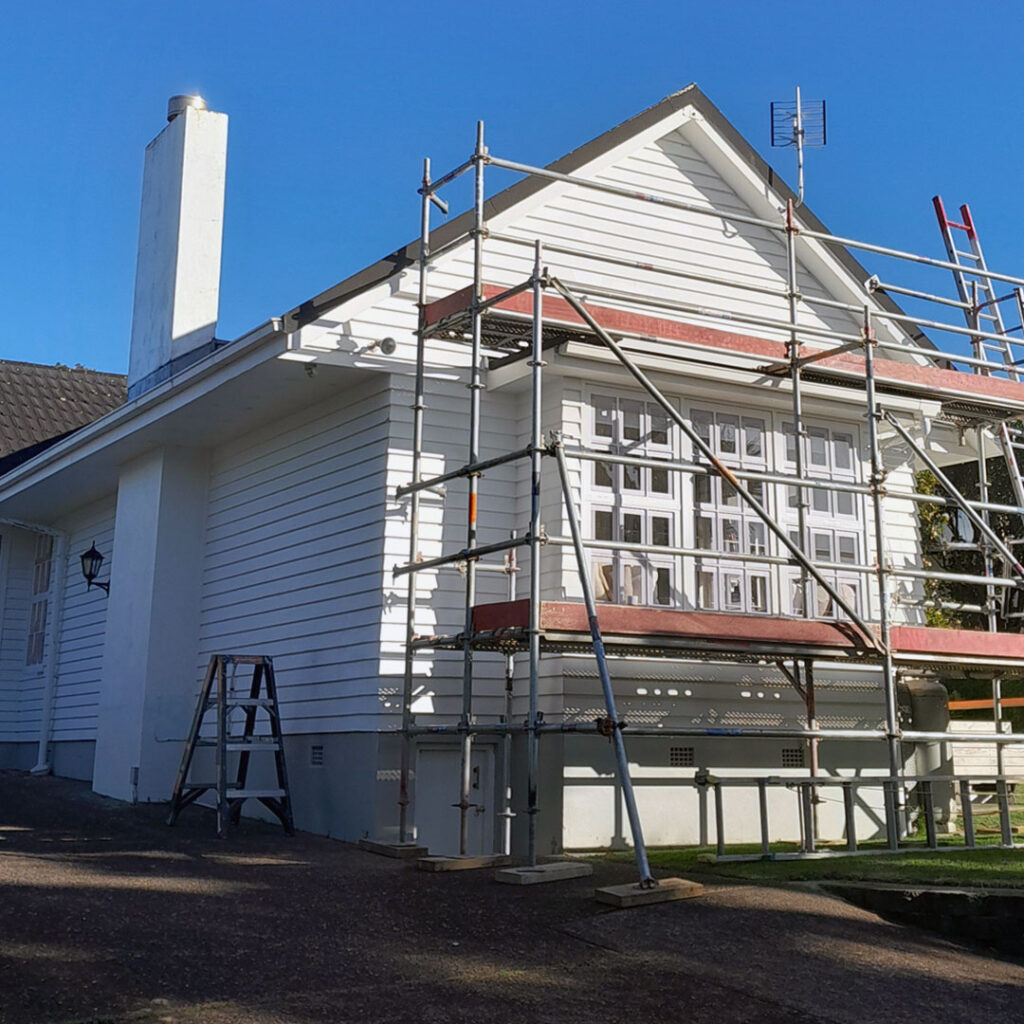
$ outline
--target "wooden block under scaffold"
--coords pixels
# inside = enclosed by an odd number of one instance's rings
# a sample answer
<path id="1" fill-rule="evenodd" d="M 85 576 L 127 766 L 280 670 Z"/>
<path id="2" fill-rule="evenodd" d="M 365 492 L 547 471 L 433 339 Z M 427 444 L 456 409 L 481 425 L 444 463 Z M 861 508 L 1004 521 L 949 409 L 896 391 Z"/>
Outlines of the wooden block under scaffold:
<path id="1" fill-rule="evenodd" d="M 697 897 L 703 894 L 705 888 L 702 884 L 680 878 L 659 879 L 657 886 L 646 889 L 637 883 L 600 888 L 594 891 L 597 901 L 621 908 L 628 908 Z"/>

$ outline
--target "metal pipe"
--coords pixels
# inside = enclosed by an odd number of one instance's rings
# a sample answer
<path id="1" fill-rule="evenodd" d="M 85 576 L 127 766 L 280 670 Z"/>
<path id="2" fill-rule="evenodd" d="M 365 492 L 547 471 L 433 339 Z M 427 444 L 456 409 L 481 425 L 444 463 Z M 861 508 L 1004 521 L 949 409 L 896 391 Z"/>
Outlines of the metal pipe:
<path id="1" fill-rule="evenodd" d="M 716 852 L 719 857 L 723 856 L 725 849 L 724 820 L 723 791 L 718 779 L 713 783 L 714 787 L 715 817 L 716 827 Z"/>
<path id="2" fill-rule="evenodd" d="M 908 742 L 945 742 L 968 743 L 992 743 L 1003 744 L 1024 742 L 1024 733 L 983 734 L 979 733 L 932 732 L 905 730 L 902 734 L 903 739 Z"/>
<path id="3" fill-rule="evenodd" d="M 794 559 L 783 556 L 764 555 L 742 552 L 723 552 L 719 550 L 688 548 L 619 541 L 603 541 L 584 539 L 582 543 L 585 549 L 616 551 L 677 557 L 690 557 L 702 559 L 774 565 L 794 565 Z M 819 569 L 874 575 L 877 571 L 877 565 L 814 560 L 813 564 Z M 557 546 L 573 546 L 573 539 L 559 536 L 547 536 L 544 543 Z M 898 577 L 905 575 L 905 571 L 885 566 L 883 571 Z"/>
<path id="4" fill-rule="evenodd" d="M 938 845 L 937 841 L 934 800 L 931 779 L 919 783 L 926 830 L 926 845 L 931 849 L 936 849 Z"/>
<path id="5" fill-rule="evenodd" d="M 1018 585 L 1024 585 L 1024 567 L 1012 552 L 965 498 L 945 475 L 937 464 L 900 423 L 893 413 L 887 411 L 885 418 L 911 447 L 925 464 L 948 494 L 965 513 L 975 527 L 980 530 L 1007 561 L 1020 578 Z"/>
<path id="6" fill-rule="evenodd" d="M 883 501 L 885 473 L 881 452 L 878 428 L 882 415 L 878 406 L 875 388 L 874 345 L 870 307 L 864 306 L 864 345 L 867 416 L 870 451 L 872 502 L 874 516 L 880 646 L 882 657 L 883 680 L 890 775 L 898 779 L 902 770 L 902 760 L 900 751 L 895 669 L 893 663 L 890 631 L 888 574 L 884 570 L 882 554 L 887 550 Z M 901 784 L 896 792 L 900 811 L 906 802 Z"/>
<path id="7" fill-rule="evenodd" d="M 976 844 L 973 817 L 973 809 L 971 803 L 971 784 L 967 778 L 959 781 L 959 787 L 961 806 L 961 812 L 964 824 L 965 842 L 968 848 L 974 848 Z"/>
<path id="8" fill-rule="evenodd" d="M 846 847 L 849 852 L 857 851 L 856 821 L 853 785 L 848 781 L 844 781 L 842 786 L 846 837 Z"/>
<path id="9" fill-rule="evenodd" d="M 913 570 L 904 568 L 897 570 L 888 570 L 894 575 L 909 578 L 917 578 L 927 580 L 942 580 L 952 582 L 957 582 L 1002 588 L 1019 586 L 1015 579 L 1003 577 L 990 577 L 925 570 Z"/>
<path id="10" fill-rule="evenodd" d="M 426 198 L 435 193 L 441 188 L 453 181 L 472 168 L 476 162 L 477 154 L 473 155 L 464 162 L 440 177 L 431 183 L 425 183 L 419 193 Z"/>
<path id="11" fill-rule="evenodd" d="M 786 210 L 786 235 L 788 295 L 788 309 L 791 328 L 787 348 L 789 362 L 794 438 L 795 471 L 799 482 L 795 483 L 797 519 L 797 545 L 802 553 L 808 547 L 807 518 L 807 500 L 803 482 L 805 474 L 805 432 L 803 422 L 801 380 L 797 326 L 798 313 L 797 294 L 796 230 L 793 202 L 788 199 Z M 798 584 L 800 611 L 801 616 L 806 619 L 810 617 L 812 595 L 809 576 L 806 566 L 801 565 Z"/>
<path id="12" fill-rule="evenodd" d="M 437 487 L 447 482 L 469 476 L 478 475 L 497 467 L 527 457 L 531 451 L 528 447 L 461 467 L 443 474 L 420 481 L 401 486 L 396 491 L 396 498 L 399 499 L 417 492 Z"/>
<path id="13" fill-rule="evenodd" d="M 917 298 L 966 310 L 972 308 L 970 303 L 909 288 L 880 281 L 876 274 L 864 282 L 865 290 L 872 294 L 879 291 L 892 292 L 910 297 Z"/>
<path id="14" fill-rule="evenodd" d="M 484 143 L 484 122 L 478 120 L 473 160 L 474 172 L 473 289 L 471 314 L 470 401 L 468 429 L 469 439 L 466 465 L 472 465 L 480 461 L 481 359 L 482 335 L 482 305 L 484 301 L 483 274 L 484 210 L 484 171 L 487 153 Z M 468 729 L 473 713 L 473 612 L 476 601 L 476 562 L 467 555 L 465 582 L 462 708 L 460 723 L 463 729 L 461 748 L 461 780 L 459 806 L 460 831 L 459 846 L 461 856 L 468 853 L 468 833 L 472 783 L 472 735 Z M 479 473 L 471 473 L 468 478 L 466 546 L 467 553 L 477 548 Z"/>
<path id="15" fill-rule="evenodd" d="M 560 444 L 555 444 L 555 453 L 570 531 L 575 543 L 577 567 L 606 708 L 617 765 L 618 779 L 626 809 L 634 845 L 634 853 L 642 887 L 647 888 L 655 887 L 657 883 L 650 872 L 639 814 L 636 804 L 622 730 L 616 707 L 614 691 L 610 677 L 590 579 L 590 572 L 581 540 L 582 536 L 566 463 Z"/>
<path id="16" fill-rule="evenodd" d="M 502 810 L 498 813 L 502 820 L 502 853 L 508 857 L 511 853 L 511 838 L 512 820 L 515 815 L 512 809 L 512 751 L 513 733 L 508 729 L 502 738 Z M 505 662 L 504 723 L 511 724 L 513 710 L 515 665 L 514 652 L 506 655 Z M 507 584 L 507 598 L 510 603 L 515 601 L 517 592 L 516 575 L 518 571 L 517 550 L 513 548 L 506 554 L 505 569 L 508 577 Z M 514 530 L 511 537 L 516 535 Z"/>
<path id="17" fill-rule="evenodd" d="M 725 213 L 717 210 L 665 196 L 633 190 L 525 164 L 490 156 L 487 161 L 494 166 L 524 174 L 577 185 L 583 188 L 621 196 L 728 221 L 762 227 L 778 232 L 785 231 L 784 226 L 774 221 L 748 215 Z M 853 248 L 946 270 L 960 270 L 957 264 L 942 260 L 813 230 L 801 229 L 801 235 L 806 238 L 841 247 Z M 1024 286 L 1024 279 L 979 268 L 970 272 L 976 276 Z"/>
<path id="18" fill-rule="evenodd" d="M 639 726 L 623 723 L 622 727 L 632 736 L 645 737 L 667 736 L 672 737 L 805 739 L 815 738 L 824 741 L 876 742 L 887 738 L 886 731 L 875 729 L 822 729 L 740 726 L 730 727 L 678 726 Z M 1024 743 L 1024 733 L 965 733 L 904 730 L 898 735 L 906 743 Z M 537 734 L 599 734 L 594 722 L 570 722 L 556 723 L 544 722 L 537 725 Z M 509 732 L 528 732 L 528 724 L 502 723 L 480 724 L 472 723 L 469 730 L 475 734 L 501 736 Z M 410 731 L 415 735 L 451 734 L 459 730 L 458 724 L 425 726 L 413 726 Z M 816 785 L 832 785 L 835 781 L 823 775 L 816 778 Z M 906 776 L 902 781 L 913 782 L 916 777 Z"/>
<path id="19" fill-rule="evenodd" d="M 425 315 L 427 299 L 427 266 L 430 253 L 430 202 L 428 194 L 424 191 L 421 196 L 421 209 L 419 261 L 417 344 L 413 403 L 412 478 L 413 486 L 418 482 L 422 453 L 424 407 Z M 408 808 L 410 803 L 409 780 L 411 765 L 411 727 L 414 720 L 412 710 L 415 648 L 416 576 L 409 577 L 406 601 L 406 636 L 402 699 L 402 740 L 400 766 L 399 805 L 399 843 L 410 842 Z M 410 534 L 409 563 L 415 563 L 418 557 L 420 502 L 418 491 L 413 491 L 410 503 Z M 423 190 L 430 187 L 430 159 L 425 157 L 423 167 Z"/>
<path id="20" fill-rule="evenodd" d="M 980 424 L 976 429 L 978 481 L 978 496 L 981 501 L 989 502 L 989 482 L 985 452 L 985 430 Z M 995 609 L 995 587 L 986 585 L 986 624 L 990 633 L 998 633 L 998 621 Z M 981 323 L 978 284 L 975 280 L 972 284 L 971 302 L 965 314 L 970 325 L 977 328 Z M 991 682 L 995 731 L 1001 733 L 1001 683 L 997 676 Z M 994 577 L 995 569 L 991 545 L 987 543 L 980 543 L 980 549 L 983 560 L 983 569 L 985 577 Z M 998 773 L 1003 774 L 1005 770 L 1004 746 L 996 745 L 995 750 Z M 974 356 L 984 355 L 982 343 L 979 339 L 974 341 Z M 987 509 L 978 513 L 991 530 L 991 520 Z M 1008 441 L 1012 447 L 1006 449 L 1009 456 L 1015 459 L 1011 438 L 1003 437 L 1004 445 Z"/>
<path id="21" fill-rule="evenodd" d="M 587 284 L 580 284 L 574 281 L 564 281 L 564 287 L 585 294 L 589 297 L 604 298 L 630 305 L 661 309 L 729 322 L 732 327 L 739 323 L 768 328 L 788 333 L 792 327 L 790 320 L 725 310 L 673 300 L 638 295 L 634 293 Z M 830 341 L 851 342 L 861 341 L 859 335 L 842 333 L 833 329 L 802 324 L 798 329 L 801 334 Z"/>
<path id="22" fill-rule="evenodd" d="M 536 824 L 538 809 L 539 751 L 538 747 L 540 654 L 541 650 L 541 603 L 542 599 L 541 552 L 541 497 L 543 442 L 542 402 L 543 362 L 543 252 L 540 240 L 535 243 L 533 277 L 533 307 L 530 362 L 531 390 L 530 476 L 531 480 L 530 519 L 530 557 L 529 660 L 529 693 L 527 751 L 528 761 L 528 858 L 530 866 L 536 865 Z"/>
<path id="23" fill-rule="evenodd" d="M 627 267 L 703 283 L 786 299 L 789 295 L 787 290 L 705 274 L 671 268 L 607 254 L 601 254 L 547 242 L 546 251 L 584 258 L 611 265 Z M 932 359 L 943 358 L 953 362 L 1005 371 L 1005 364 L 978 357 L 971 357 L 927 347 L 876 339 L 876 347 L 886 350 L 923 355 Z M 875 319 L 918 327 L 927 327 L 960 335 L 976 335 L 962 327 L 942 321 L 926 320 L 894 311 L 877 309 L 872 312 Z M 860 315 L 863 305 L 802 293 L 797 289 L 798 301 Z M 743 313 L 709 307 L 689 307 L 702 310 L 704 314 L 761 326 L 783 326 L 782 322 L 763 318 L 749 321 Z M 967 304 L 887 284 L 878 286 L 878 290 L 885 289 L 931 300 L 960 308 L 967 308 Z M 501 233 L 491 233 L 489 237 L 499 241 L 532 246 L 529 240 Z M 827 329 L 804 326 L 803 332 L 830 339 L 847 336 L 837 334 Z M 1004 337 L 997 334 L 987 334 L 993 340 Z M 849 335 L 852 344 L 859 344 L 859 339 Z"/>
<path id="24" fill-rule="evenodd" d="M 555 277 L 550 281 L 575 310 L 589 325 L 640 385 L 648 392 L 705 457 L 718 473 L 730 483 L 741 497 L 794 556 L 800 565 L 807 569 L 840 609 L 845 613 L 861 632 L 870 647 L 875 648 L 877 644 L 873 631 L 859 614 L 815 568 L 800 549 L 724 463 L 720 460 L 653 383 L 565 286 Z"/>
<path id="25" fill-rule="evenodd" d="M 804 663 L 804 681 L 805 701 L 808 730 L 817 731 L 816 702 L 814 664 L 813 659 L 806 659 Z M 820 740 L 811 737 L 808 741 L 809 755 L 809 770 L 812 778 L 817 777 L 820 769 L 819 758 L 819 750 Z M 811 794 L 812 826 L 812 835 L 816 838 L 819 833 L 819 820 L 818 807 L 820 799 L 816 788 L 812 787 Z"/>
<path id="26" fill-rule="evenodd" d="M 703 464 L 641 456 L 626 455 L 600 450 L 592 450 L 575 447 L 566 447 L 566 456 L 587 461 L 661 469 L 698 475 L 716 475 L 714 470 Z M 872 490 L 868 485 L 823 478 L 807 477 L 800 482 L 807 489 L 845 492 L 870 496 Z M 886 488 L 885 497 L 908 500 L 920 504 L 931 504 L 949 507 L 960 507 L 960 502 L 941 495 Z M 794 474 L 770 473 L 753 470 L 743 470 L 736 468 L 732 474 L 742 480 L 750 480 L 776 484 L 795 484 L 798 479 Z M 972 508 L 1010 514 L 1024 515 L 1024 506 L 1010 505 L 978 501 L 968 501 Z"/>
<path id="27" fill-rule="evenodd" d="M 471 237 L 471 232 L 466 232 L 431 250 L 428 255 L 427 264 L 428 266 L 442 258 L 451 251 L 460 247 Z"/>
<path id="28" fill-rule="evenodd" d="M 523 537 L 491 543 L 473 548 L 461 549 L 461 551 L 431 559 L 394 567 L 393 576 L 397 577 L 444 566 L 456 562 L 467 562 L 467 568 L 474 564 L 475 560 L 489 554 L 500 553 L 515 547 L 526 546 L 529 542 L 529 538 Z"/>
<path id="29" fill-rule="evenodd" d="M 997 783 L 997 800 L 999 807 L 999 812 L 1002 846 L 1011 848 L 1014 846 L 1009 803 L 1008 787 L 1005 779 L 1000 779 Z"/>
<path id="30" fill-rule="evenodd" d="M 852 248 L 894 258 L 947 270 L 958 271 L 964 269 L 957 264 L 946 260 L 922 256 L 902 250 L 894 249 L 827 233 L 804 229 L 801 233 L 803 237 L 839 247 Z M 990 280 L 998 280 L 1017 285 L 1024 285 L 1024 279 L 979 268 L 971 268 L 972 275 Z"/>
<path id="31" fill-rule="evenodd" d="M 758 779 L 758 798 L 761 844 L 761 848 L 762 854 L 767 856 L 770 852 L 770 846 L 768 816 L 767 789 L 767 783 L 765 779 Z"/>

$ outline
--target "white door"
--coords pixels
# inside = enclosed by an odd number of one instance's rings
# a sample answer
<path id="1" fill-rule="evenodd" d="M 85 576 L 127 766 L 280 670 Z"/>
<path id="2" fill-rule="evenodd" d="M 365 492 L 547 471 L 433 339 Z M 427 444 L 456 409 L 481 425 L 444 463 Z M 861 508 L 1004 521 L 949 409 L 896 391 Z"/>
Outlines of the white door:
<path id="1" fill-rule="evenodd" d="M 460 822 L 459 803 L 461 753 L 459 747 L 422 746 L 417 753 L 415 783 L 415 818 L 418 844 L 427 847 L 431 855 L 459 855 Z M 494 756 L 491 748 L 475 747 L 472 754 L 470 802 L 475 805 L 468 811 L 468 834 L 467 855 L 486 855 L 494 852 L 493 781 Z"/>

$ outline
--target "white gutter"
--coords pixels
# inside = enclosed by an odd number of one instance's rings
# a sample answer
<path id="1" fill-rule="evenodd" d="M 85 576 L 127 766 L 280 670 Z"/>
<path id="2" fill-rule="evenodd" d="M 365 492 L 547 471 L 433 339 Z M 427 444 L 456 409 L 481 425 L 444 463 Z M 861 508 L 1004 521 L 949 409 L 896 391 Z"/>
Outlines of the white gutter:
<path id="1" fill-rule="evenodd" d="M 283 335 L 282 320 L 274 318 L 238 339 L 217 350 L 185 370 L 90 424 L 77 430 L 64 440 L 46 449 L 38 455 L 0 477 L 0 501 L 3 497 L 2 492 L 18 488 L 42 471 L 106 434 L 111 434 L 168 400 L 177 397 L 184 388 L 195 384 L 249 353 L 255 348 L 274 337 Z"/>

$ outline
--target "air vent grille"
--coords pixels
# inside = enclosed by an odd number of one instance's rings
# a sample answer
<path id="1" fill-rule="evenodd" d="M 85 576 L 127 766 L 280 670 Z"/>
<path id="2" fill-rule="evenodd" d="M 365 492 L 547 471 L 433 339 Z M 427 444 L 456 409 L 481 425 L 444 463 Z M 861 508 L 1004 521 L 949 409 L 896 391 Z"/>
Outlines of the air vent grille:
<path id="1" fill-rule="evenodd" d="M 674 746 L 669 748 L 669 767 L 691 767 L 695 765 L 695 749 L 691 746 Z"/>
<path id="2" fill-rule="evenodd" d="M 806 765 L 804 757 L 805 751 L 803 747 L 796 747 L 794 748 L 783 748 L 781 752 L 781 765 L 785 768 L 802 768 Z"/>

